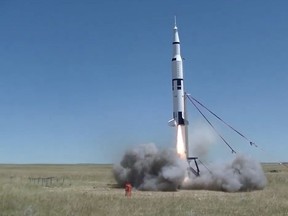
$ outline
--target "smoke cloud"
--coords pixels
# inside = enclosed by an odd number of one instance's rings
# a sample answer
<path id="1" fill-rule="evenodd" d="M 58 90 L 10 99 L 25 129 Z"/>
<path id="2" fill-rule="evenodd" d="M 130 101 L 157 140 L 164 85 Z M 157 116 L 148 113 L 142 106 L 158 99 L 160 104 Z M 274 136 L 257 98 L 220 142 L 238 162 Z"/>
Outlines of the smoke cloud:
<path id="1" fill-rule="evenodd" d="M 191 150 L 189 155 L 193 155 L 198 157 L 202 159 L 204 159 L 209 156 L 208 155 L 209 151 L 213 145 L 217 140 L 217 136 L 215 133 L 215 131 L 202 122 L 197 122 L 199 123 L 194 124 L 189 131 L 189 145 Z"/>
<path id="2" fill-rule="evenodd" d="M 209 170 L 201 165 L 200 170 L 201 170 L 199 178 L 193 175 L 188 174 L 188 176 L 184 181 L 181 188 L 186 189 L 199 189 L 212 190 L 232 192 L 243 191 L 262 190 L 265 186 L 267 181 L 262 168 L 260 164 L 251 158 L 247 157 L 243 155 L 237 155 L 233 161 L 225 164 L 219 165 L 209 166 Z"/>
<path id="3" fill-rule="evenodd" d="M 145 144 L 126 151 L 119 165 L 117 164 L 113 166 L 113 173 L 115 178 L 119 186 L 124 187 L 125 183 L 127 182 L 131 183 L 133 187 L 139 190 L 160 191 L 175 191 L 179 188 L 184 189 L 194 189 L 213 190 L 231 192 L 244 191 L 259 190 L 264 188 L 267 181 L 261 166 L 257 161 L 243 155 L 237 155 L 231 162 L 227 162 L 224 164 L 208 166 L 209 170 L 200 164 L 200 176 L 196 177 L 189 169 L 190 169 L 186 160 L 181 160 L 175 150 L 170 149 L 158 150 L 154 144 Z"/>
<path id="4" fill-rule="evenodd" d="M 185 176 L 186 166 L 185 161 L 181 160 L 178 156 L 175 150 L 169 149 L 162 150 L 158 150 L 154 144 L 148 144 L 144 145 L 141 145 L 133 149 L 126 151 L 120 164 L 114 165 L 113 172 L 115 178 L 119 186 L 124 186 L 126 182 L 132 183 L 132 186 L 139 190 L 164 191 L 175 191 L 181 185 L 183 181 Z"/>

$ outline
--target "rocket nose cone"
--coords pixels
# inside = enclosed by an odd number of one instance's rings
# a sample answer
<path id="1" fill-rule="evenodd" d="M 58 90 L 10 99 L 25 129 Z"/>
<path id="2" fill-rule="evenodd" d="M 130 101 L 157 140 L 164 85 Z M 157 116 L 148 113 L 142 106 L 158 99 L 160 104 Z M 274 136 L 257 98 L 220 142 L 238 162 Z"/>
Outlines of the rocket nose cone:
<path id="1" fill-rule="evenodd" d="M 178 32 L 176 27 L 176 29 L 174 34 L 174 38 L 173 42 L 180 42 Z"/>

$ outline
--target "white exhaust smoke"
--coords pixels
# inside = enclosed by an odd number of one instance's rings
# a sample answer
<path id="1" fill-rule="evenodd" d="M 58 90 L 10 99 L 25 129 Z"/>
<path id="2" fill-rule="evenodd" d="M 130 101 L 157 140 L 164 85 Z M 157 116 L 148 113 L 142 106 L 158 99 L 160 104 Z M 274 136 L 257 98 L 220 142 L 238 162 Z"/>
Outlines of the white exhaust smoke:
<path id="1" fill-rule="evenodd" d="M 201 122 L 197 122 L 189 131 L 189 146 L 192 150 L 189 152 L 191 156 L 196 156 L 202 159 L 206 158 L 213 145 L 217 140 L 217 134 L 209 127 L 205 124 Z"/>

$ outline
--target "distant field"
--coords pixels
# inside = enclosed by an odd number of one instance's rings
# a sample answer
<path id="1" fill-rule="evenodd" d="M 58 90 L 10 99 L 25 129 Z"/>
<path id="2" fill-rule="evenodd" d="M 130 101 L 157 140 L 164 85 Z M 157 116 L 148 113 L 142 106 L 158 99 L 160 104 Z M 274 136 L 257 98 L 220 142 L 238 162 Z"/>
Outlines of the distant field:
<path id="1" fill-rule="evenodd" d="M 123 189 L 115 188 L 115 182 L 112 175 L 112 165 L 0 165 L 0 216 L 29 216 L 34 215 L 40 216 L 44 215 L 59 216 L 86 216 L 95 215 L 99 216 L 112 215 L 110 216 L 151 215 L 163 216 L 171 215 L 190 216 L 207 215 L 220 216 L 225 215 L 242 216 L 249 215 L 266 216 L 288 215 L 288 168 L 277 164 L 263 164 L 264 170 L 268 180 L 268 184 L 265 189 L 261 191 L 230 193 L 197 190 L 195 191 L 187 191 L 181 190 L 177 192 L 149 192 L 133 191 L 132 198 L 125 198 Z"/>

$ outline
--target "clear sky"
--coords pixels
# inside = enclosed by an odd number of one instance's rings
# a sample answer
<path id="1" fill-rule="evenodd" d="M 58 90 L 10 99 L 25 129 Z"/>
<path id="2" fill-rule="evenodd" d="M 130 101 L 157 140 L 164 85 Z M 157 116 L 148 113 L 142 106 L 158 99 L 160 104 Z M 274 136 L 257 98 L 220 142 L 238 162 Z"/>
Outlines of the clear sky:
<path id="1" fill-rule="evenodd" d="M 262 161 L 288 161 L 288 98 L 288 24 L 288 0 L 229 0 L 205 1 L 193 0 L 171 1 L 109 0 L 105 1 L 73 0 L 0 0 L 0 163 L 111 163 L 118 160 L 125 149 L 134 145 L 153 142 L 160 147 L 172 147 L 174 143 L 173 137 L 174 129 L 168 127 L 167 122 L 172 116 L 171 70 L 172 44 L 172 31 L 176 14 L 184 63 L 185 89 L 258 144 L 265 152 L 250 146 L 221 127 L 227 139 L 238 152 L 247 153 Z M 215 150 L 214 158 L 222 158 L 232 154 L 222 142 Z M 191 128 L 195 127 L 201 118 L 190 104 L 188 108 Z"/>

